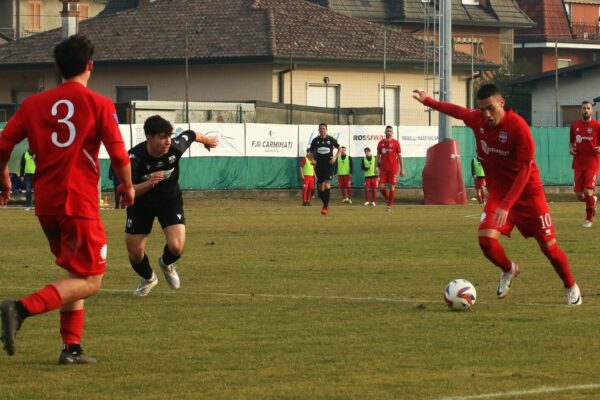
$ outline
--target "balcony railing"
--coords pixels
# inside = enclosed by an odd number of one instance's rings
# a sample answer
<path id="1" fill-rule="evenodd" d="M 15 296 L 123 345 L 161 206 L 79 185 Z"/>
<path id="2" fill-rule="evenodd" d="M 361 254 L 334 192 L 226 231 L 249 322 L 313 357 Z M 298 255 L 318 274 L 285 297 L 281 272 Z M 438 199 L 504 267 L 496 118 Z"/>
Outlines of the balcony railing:
<path id="1" fill-rule="evenodd" d="M 572 23 L 571 26 L 574 39 L 583 40 L 600 40 L 600 21 L 596 24 Z"/>

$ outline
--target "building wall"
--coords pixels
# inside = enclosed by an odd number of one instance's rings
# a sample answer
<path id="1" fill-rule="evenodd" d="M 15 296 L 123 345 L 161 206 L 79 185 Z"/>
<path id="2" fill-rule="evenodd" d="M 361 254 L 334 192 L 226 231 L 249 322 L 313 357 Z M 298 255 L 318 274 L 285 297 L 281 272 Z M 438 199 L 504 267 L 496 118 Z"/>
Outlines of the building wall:
<path id="1" fill-rule="evenodd" d="M 600 68 L 583 71 L 580 77 L 565 77 L 559 79 L 559 103 L 561 107 L 574 106 L 580 106 L 582 101 L 585 99 L 591 100 L 599 95 L 598 90 L 600 86 Z M 555 83 L 553 79 L 545 79 L 545 80 L 537 82 L 532 92 L 532 125 L 538 127 L 555 126 L 556 114 L 556 98 Z M 563 126 L 562 115 L 560 115 L 559 121 L 559 125 Z M 597 118 L 598 105 L 593 115 Z"/>
<path id="2" fill-rule="evenodd" d="M 597 24 L 600 16 L 599 12 L 600 8 L 600 5 L 596 4 L 583 4 L 573 3 L 571 6 L 571 23 L 579 23 L 588 24 L 593 26 Z"/>
<path id="3" fill-rule="evenodd" d="M 591 60 L 591 52 L 584 50 L 580 50 L 558 49 L 558 59 L 571 59 L 571 65 L 576 65 Z M 556 69 L 556 59 L 555 50 L 551 48 L 547 48 L 542 50 L 542 72 Z"/>

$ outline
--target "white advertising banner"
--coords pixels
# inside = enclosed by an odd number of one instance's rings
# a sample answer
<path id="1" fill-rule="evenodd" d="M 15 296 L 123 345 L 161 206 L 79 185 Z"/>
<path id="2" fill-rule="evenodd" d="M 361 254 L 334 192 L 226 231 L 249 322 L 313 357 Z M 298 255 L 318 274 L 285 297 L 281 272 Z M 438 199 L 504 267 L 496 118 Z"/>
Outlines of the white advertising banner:
<path id="1" fill-rule="evenodd" d="M 352 125 L 350 128 L 350 137 L 351 141 L 348 151 L 351 157 L 365 157 L 364 148 L 369 147 L 374 155 L 377 153 L 377 146 L 380 140 L 385 139 L 385 126 L 373 125 Z M 397 128 L 394 126 L 394 137 L 397 137 Z"/>
<path id="2" fill-rule="evenodd" d="M 238 157 L 245 156 L 245 139 L 244 124 L 206 123 L 192 123 L 191 129 L 208 136 L 216 136 L 219 141 L 218 146 L 210 151 L 207 151 L 201 143 L 195 143 L 190 147 L 191 157 L 208 156 L 219 156 Z"/>
<path id="3" fill-rule="evenodd" d="M 259 157 L 296 157 L 298 153 L 298 125 L 255 124 L 246 124 L 246 156 Z"/>
<path id="4" fill-rule="evenodd" d="M 125 146 L 126 150 L 129 150 L 131 146 L 131 134 L 130 125 L 126 125 L 121 124 L 119 127 Z M 109 156 L 107 151 L 103 144 L 100 146 L 99 155 L 98 159 L 109 159 Z"/>
<path id="5" fill-rule="evenodd" d="M 305 156 L 306 150 L 310 145 L 313 139 L 319 135 L 318 129 L 318 125 L 299 125 L 299 139 L 298 156 L 301 157 Z M 350 133 L 349 126 L 343 125 L 330 125 L 328 128 L 328 134 L 336 139 L 341 146 L 345 146 L 348 148 L 350 145 Z"/>
<path id="6" fill-rule="evenodd" d="M 426 153 L 428 148 L 438 143 L 439 139 L 438 126 L 400 126 L 398 136 L 401 146 L 403 157 L 426 157 Z"/>

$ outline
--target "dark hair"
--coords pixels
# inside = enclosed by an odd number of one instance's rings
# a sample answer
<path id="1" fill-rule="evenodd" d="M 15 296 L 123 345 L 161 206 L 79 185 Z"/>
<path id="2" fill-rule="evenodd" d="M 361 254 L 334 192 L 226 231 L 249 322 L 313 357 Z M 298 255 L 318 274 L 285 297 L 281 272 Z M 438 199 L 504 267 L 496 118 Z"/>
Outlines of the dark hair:
<path id="1" fill-rule="evenodd" d="M 340 146 L 340 149 L 346 149 L 346 147 L 344 146 Z"/>
<path id="2" fill-rule="evenodd" d="M 325 126 L 327 129 L 327 124 L 323 122 L 318 125 L 320 129 L 321 126 Z"/>
<path id="3" fill-rule="evenodd" d="M 581 104 L 581 105 L 588 104 L 592 105 L 593 107 L 593 103 L 592 102 L 588 100 L 584 100 Z"/>
<path id="4" fill-rule="evenodd" d="M 310 152 L 311 150 L 310 146 L 309 148 L 306 149 L 306 152 Z"/>
<path id="5" fill-rule="evenodd" d="M 390 129 L 394 130 L 392 129 L 394 128 L 390 125 L 387 125 L 385 129 L 385 130 Z"/>
<path id="6" fill-rule="evenodd" d="M 94 52 L 94 45 L 87 37 L 81 34 L 77 34 L 71 36 L 57 44 L 54 48 L 54 57 L 57 68 L 61 76 L 67 80 L 83 73 L 86 69 L 88 62 L 92 60 Z"/>
<path id="7" fill-rule="evenodd" d="M 479 100 L 483 100 L 496 95 L 502 96 L 501 92 L 496 85 L 492 84 L 486 84 L 479 88 L 479 89 L 477 93 L 477 99 Z"/>
<path id="8" fill-rule="evenodd" d="M 144 131 L 146 136 L 154 136 L 165 133 L 169 135 L 173 134 L 173 127 L 170 122 L 158 115 L 147 118 L 144 124 Z"/>
<path id="9" fill-rule="evenodd" d="M 370 151 L 372 150 L 368 147 L 365 147 L 364 149 L 365 153 L 366 151 Z"/>

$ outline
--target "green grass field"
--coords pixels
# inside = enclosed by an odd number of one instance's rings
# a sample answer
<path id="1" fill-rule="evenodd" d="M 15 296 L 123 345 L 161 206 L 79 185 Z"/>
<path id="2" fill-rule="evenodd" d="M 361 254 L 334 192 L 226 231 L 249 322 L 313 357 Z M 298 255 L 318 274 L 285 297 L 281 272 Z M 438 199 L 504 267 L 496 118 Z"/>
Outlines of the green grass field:
<path id="1" fill-rule="evenodd" d="M 102 211 L 109 238 L 109 265 L 101 293 L 88 301 L 83 347 L 100 361 L 94 366 L 60 367 L 56 364 L 60 348 L 57 312 L 28 319 L 19 333 L 15 357 L 0 354 L 0 399 L 489 399 L 600 399 L 600 320 L 599 225 L 589 230 L 582 229 L 584 204 L 572 202 L 551 203 L 554 225 L 585 299 L 582 307 L 568 308 L 561 282 L 532 239 L 524 240 L 516 230 L 512 239 L 502 239 L 509 256 L 520 264 L 522 273 L 514 282 L 510 296 L 501 302 L 494 297 L 500 271 L 485 261 L 475 240 L 481 206 L 427 206 L 399 203 L 392 213 L 383 213 L 383 206 L 340 205 L 336 196 L 329 216 L 320 216 L 318 207 L 300 207 L 296 200 L 193 200 L 186 203 L 188 234 L 186 252 L 178 264 L 183 287 L 178 291 L 169 290 L 160 273 L 160 283 L 146 299 L 131 296 L 138 280 L 125 258 L 123 211 Z M 0 209 L 0 298 L 17 298 L 63 275 L 52 258 L 34 215 L 21 209 Z M 444 303 L 442 292 L 448 281 L 460 277 L 472 281 L 478 290 L 478 301 L 472 312 L 450 312 Z M 154 267 L 164 242 L 157 224 L 147 248 Z"/>

